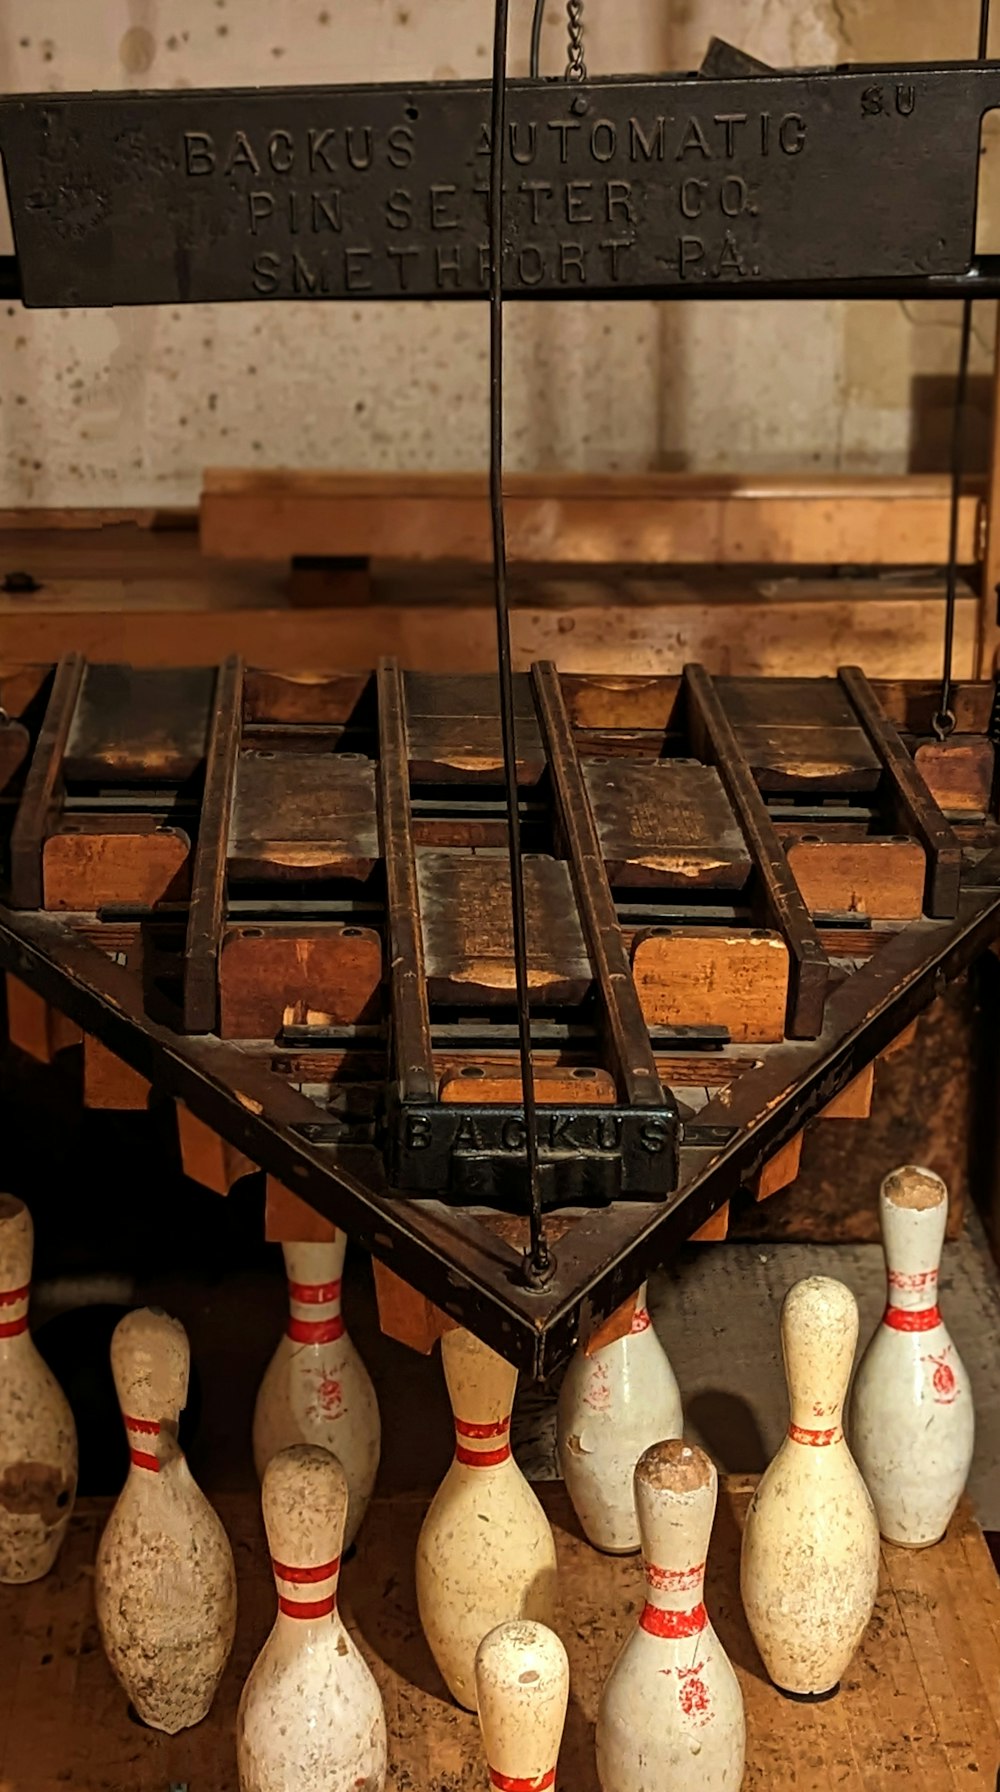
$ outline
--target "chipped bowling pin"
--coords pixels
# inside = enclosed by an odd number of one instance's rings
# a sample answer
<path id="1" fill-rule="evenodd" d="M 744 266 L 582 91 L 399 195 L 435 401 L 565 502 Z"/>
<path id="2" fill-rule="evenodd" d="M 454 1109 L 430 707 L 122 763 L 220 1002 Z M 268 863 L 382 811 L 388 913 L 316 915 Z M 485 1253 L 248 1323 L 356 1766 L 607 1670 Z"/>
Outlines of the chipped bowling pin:
<path id="1" fill-rule="evenodd" d="M 780 1689 L 794 1694 L 819 1695 L 834 1690 L 854 1654 L 870 1618 L 877 1590 L 879 1558 L 878 1526 L 872 1502 L 843 1436 L 842 1412 L 857 1339 L 858 1311 L 853 1295 L 843 1284 L 821 1276 L 799 1281 L 786 1295 L 781 1312 L 781 1336 L 790 1400 L 790 1430 L 757 1487 L 747 1514 L 741 1553 L 741 1593 L 750 1628 L 769 1675 Z"/>
<path id="2" fill-rule="evenodd" d="M 0 1195 L 0 1583 L 17 1585 L 38 1579 L 52 1568 L 67 1528 L 74 1503 L 77 1477 L 77 1437 L 71 1410 L 61 1388 L 38 1352 L 27 1328 L 33 1248 L 33 1223 L 25 1204 L 11 1195 Z"/>
<path id="3" fill-rule="evenodd" d="M 379 1461 L 381 1436 L 379 1409 L 370 1376 L 345 1328 L 341 1310 L 341 1280 L 347 1240 L 341 1229 L 330 1243 L 286 1243 L 283 1248 L 288 1280 L 290 1310 L 286 1330 L 261 1381 L 252 1422 L 254 1458 L 259 1479 L 274 1454 L 296 1443 L 315 1443 L 334 1453 L 344 1470 L 350 1493 L 344 1548 L 352 1544 L 372 1494 Z"/>
<path id="4" fill-rule="evenodd" d="M 152 1727 L 172 1734 L 198 1723 L 207 1714 L 233 1644 L 236 1614 L 236 1584 L 232 1554 L 222 1523 L 192 1477 L 177 1441 L 178 1418 L 186 1400 L 189 1370 L 189 1341 L 180 1322 L 153 1308 L 128 1313 L 116 1327 L 111 1344 L 112 1369 L 132 1455 L 127 1480 L 101 1538 L 96 1561 L 95 1596 L 102 1641 L 111 1666 L 140 1717 Z"/>
<path id="5" fill-rule="evenodd" d="M 940 1177 L 922 1167 L 906 1166 L 891 1173 L 881 1184 L 880 1216 L 887 1269 L 888 1302 L 883 1319 L 863 1356 L 854 1383 L 850 1411 L 850 1443 L 875 1505 L 882 1535 L 889 1541 L 911 1547 L 927 1547 L 941 1538 L 965 1487 L 974 1447 L 974 1411 L 969 1377 L 942 1320 L 937 1303 L 938 1273 L 947 1219 L 947 1189 Z"/>
<path id="6" fill-rule="evenodd" d="M 530 1792 L 544 1792 L 555 1786 L 557 1759 L 566 1715 L 569 1687 L 569 1662 L 560 1638 L 543 1624 L 524 1620 L 502 1624 L 486 1635 L 475 1656 L 475 1678 L 478 1713 L 491 1786 L 507 1792 L 512 1788 L 530 1788 Z"/>
<path id="7" fill-rule="evenodd" d="M 454 1329 L 442 1337 L 442 1360 L 456 1428 L 456 1454 L 423 1522 L 417 1548 L 416 1583 L 420 1618 L 429 1646 L 453 1697 L 468 1710 L 476 1709 L 474 1661 L 479 1642 L 501 1622 L 526 1617 L 553 1626 L 556 1594 L 556 1555 L 552 1530 L 537 1499 L 513 1459 L 508 1438 L 517 1371 L 465 1329 Z"/>
<path id="8" fill-rule="evenodd" d="M 652 1443 L 681 1435 L 683 1418 L 679 1389 L 668 1358 L 650 1321 L 644 1283 L 639 1291 L 630 1333 L 588 1355 L 582 1346 L 574 1352 L 560 1390 L 557 1412 L 557 1445 L 562 1476 L 584 1532 L 593 1546 L 610 1553 L 628 1553 L 641 1547 L 633 1486 L 635 1464 Z"/>
<path id="9" fill-rule="evenodd" d="M 707 1615 L 704 1603 L 705 1564 L 717 1500 L 717 1475 L 713 1464 L 699 1448 L 677 1439 L 660 1442 L 645 1452 L 635 1468 L 635 1494 L 644 1560 L 645 1600 L 636 1628 L 620 1652 L 602 1694 L 596 1728 L 597 1769 L 603 1792 L 737 1792 L 744 1772 L 745 1728 L 743 1701 L 737 1677 Z"/>
<path id="10" fill-rule="evenodd" d="M 278 1614 L 243 1689 L 237 1719 L 237 1760 L 241 1792 L 380 1792 L 385 1783 L 387 1744 L 383 1704 L 376 1682 L 337 1612 L 337 1588 L 349 1494 L 346 1478 L 336 1458 L 318 1445 L 296 1445 L 277 1454 L 266 1467 L 262 1491 L 263 1514 L 278 1595 Z"/>

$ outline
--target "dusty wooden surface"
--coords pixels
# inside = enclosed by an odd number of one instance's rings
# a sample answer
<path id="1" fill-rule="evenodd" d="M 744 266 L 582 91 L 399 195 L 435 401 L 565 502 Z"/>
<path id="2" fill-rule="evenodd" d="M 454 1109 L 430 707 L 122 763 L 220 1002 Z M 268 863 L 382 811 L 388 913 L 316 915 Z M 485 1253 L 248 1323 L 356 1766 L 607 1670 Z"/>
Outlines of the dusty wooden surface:
<path id="1" fill-rule="evenodd" d="M 765 1681 L 738 1598 L 738 1534 L 753 1481 L 730 1481 L 722 1493 L 709 1561 L 707 1604 L 743 1686 L 748 1722 L 747 1792 L 779 1787 L 866 1792 L 906 1783 L 920 1792 L 949 1792 L 974 1785 L 992 1791 L 1000 1757 L 1000 1584 L 977 1524 L 963 1507 L 943 1544 L 925 1553 L 883 1548 L 878 1602 L 867 1636 L 836 1700 L 815 1706 L 787 1702 Z M 100 1649 L 93 1612 L 92 1563 L 108 1502 L 82 1502 L 56 1572 L 30 1588 L 0 1588 L 0 1784 L 25 1792 L 48 1792 L 64 1783 L 85 1792 L 163 1792 L 175 1785 L 197 1792 L 237 1792 L 233 1725 L 240 1687 L 273 1619 L 274 1595 L 256 1498 L 242 1493 L 218 1502 L 235 1551 L 240 1601 L 236 1647 L 210 1718 L 196 1729 L 171 1739 L 135 1725 Z M 427 1496 L 405 1495 L 374 1503 L 342 1580 L 342 1609 L 383 1690 L 390 1737 L 389 1792 L 478 1792 L 486 1783 L 475 1718 L 448 1700 L 417 1623 L 413 1585 L 413 1551 Z M 593 1724 L 601 1686 L 636 1616 L 641 1587 L 637 1560 L 601 1557 L 582 1541 L 562 1487 L 543 1485 L 538 1489 L 555 1526 L 561 1576 L 562 1630 L 571 1662 L 571 1693 L 558 1782 L 568 1792 L 598 1792 L 593 1753 Z"/>

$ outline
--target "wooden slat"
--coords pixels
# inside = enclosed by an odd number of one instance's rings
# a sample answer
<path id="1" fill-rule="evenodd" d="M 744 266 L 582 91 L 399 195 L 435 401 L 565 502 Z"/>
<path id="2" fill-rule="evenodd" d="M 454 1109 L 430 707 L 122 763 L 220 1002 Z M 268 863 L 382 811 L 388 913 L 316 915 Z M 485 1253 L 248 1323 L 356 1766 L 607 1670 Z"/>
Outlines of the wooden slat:
<path id="1" fill-rule="evenodd" d="M 26 778 L 10 841 L 11 904 L 14 908 L 39 908 L 43 902 L 42 848 L 51 823 L 62 779 L 62 764 L 86 663 L 80 653 L 70 652 L 61 659 L 56 671 L 45 715 Z"/>
<path id="2" fill-rule="evenodd" d="M 948 484 L 940 476 L 864 479 L 826 476 L 770 479 L 667 474 L 603 475 L 565 474 L 510 475 L 506 483 L 506 522 L 511 560 L 550 563 L 646 563 L 920 565 L 940 563 L 947 538 Z M 485 474 L 367 474 L 301 470 L 209 470 L 205 474 L 201 504 L 201 542 L 204 553 L 226 559 L 272 561 L 311 556 L 487 561 L 491 550 Z M 971 492 L 961 500 L 959 557 L 962 565 L 974 561 L 977 499 Z"/>
<path id="3" fill-rule="evenodd" d="M 956 836 L 938 807 L 913 759 L 904 746 L 892 722 L 883 713 L 867 677 L 859 666 L 842 666 L 838 675 L 861 723 L 882 764 L 886 796 L 897 817 L 897 826 L 915 836 L 927 854 L 926 910 L 932 917 L 951 919 L 957 912 L 961 872 L 961 849 Z"/>
<path id="4" fill-rule="evenodd" d="M 175 1102 L 182 1167 L 185 1175 L 213 1192 L 226 1196 L 237 1181 L 256 1170 L 257 1166 L 241 1152 L 190 1111 L 181 1100 Z"/>
<path id="5" fill-rule="evenodd" d="M 6 972 L 5 979 L 8 1039 L 10 1043 L 40 1063 L 51 1064 L 59 1051 L 80 1043 L 83 1036 L 79 1027 L 12 974 Z"/>
<path id="6" fill-rule="evenodd" d="M 619 1091 L 630 1106 L 662 1107 L 664 1098 L 605 868 L 598 833 L 555 663 L 548 661 L 533 665 L 532 674 L 541 727 L 562 835 L 565 840 L 576 903 L 601 1006 L 600 1014 Z"/>
<path id="7" fill-rule="evenodd" d="M 186 1032 L 207 1033 L 216 1027 L 218 960 L 225 909 L 227 855 L 231 815 L 242 725 L 242 666 L 238 656 L 230 656 L 219 669 L 213 705 L 198 834 L 192 874 L 192 888 L 185 947 L 183 1015 Z"/>
<path id="8" fill-rule="evenodd" d="M 816 1037 L 821 1028 L 829 968 L 824 949 L 809 915 L 730 720 L 707 672 L 702 666 L 689 664 L 684 673 L 688 699 L 688 722 L 697 755 L 715 765 L 738 818 L 759 876 L 769 924 L 778 928 L 788 947 L 791 961 L 787 1031 L 791 1037 Z"/>
<path id="9" fill-rule="evenodd" d="M 265 1237 L 268 1242 L 328 1243 L 336 1239 L 337 1227 L 274 1177 L 269 1174 L 266 1179 Z"/>
<path id="10" fill-rule="evenodd" d="M 379 821 L 386 880 L 388 911 L 388 955 L 391 986 L 394 1061 L 401 1100 L 428 1101 L 434 1098 L 436 1084 L 433 1069 L 419 889 L 411 823 L 408 728 L 405 687 L 400 669 L 394 658 L 381 658 L 377 673 L 379 752 Z"/>
<path id="11" fill-rule="evenodd" d="M 147 1079 L 127 1065 L 94 1036 L 87 1034 L 84 1038 L 83 1100 L 86 1106 L 93 1109 L 117 1111 L 145 1111 L 151 1086 Z"/>

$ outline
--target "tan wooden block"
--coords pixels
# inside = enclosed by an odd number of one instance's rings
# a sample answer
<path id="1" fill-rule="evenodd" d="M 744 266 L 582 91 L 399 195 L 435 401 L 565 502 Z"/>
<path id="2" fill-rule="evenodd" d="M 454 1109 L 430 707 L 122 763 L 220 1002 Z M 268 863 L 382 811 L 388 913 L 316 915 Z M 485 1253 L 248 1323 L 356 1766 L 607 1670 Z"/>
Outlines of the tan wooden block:
<path id="1" fill-rule="evenodd" d="M 637 935 L 633 951 L 633 973 L 644 1018 L 648 1026 L 719 1025 L 727 1028 L 733 1042 L 773 1043 L 783 1040 L 790 970 L 788 948 L 778 933 L 759 930 L 737 934 L 706 928 L 681 928 Z"/>
<path id="2" fill-rule="evenodd" d="M 711 1242 L 724 1241 L 728 1235 L 730 1211 L 730 1203 L 727 1201 L 721 1205 L 711 1217 L 697 1230 L 691 1234 L 691 1242 Z"/>
<path id="3" fill-rule="evenodd" d="M 953 734 L 945 740 L 925 742 L 918 747 L 914 756 L 918 769 L 933 797 L 942 809 L 951 813 L 983 814 L 989 810 L 995 772 L 995 747 L 984 735 L 960 736 Z"/>
<path id="4" fill-rule="evenodd" d="M 115 818 L 92 827 L 76 822 L 66 824 L 46 841 L 42 852 L 44 907 L 59 911 L 90 912 L 110 903 L 149 907 L 163 901 L 183 901 L 189 896 L 191 845 L 188 835 L 179 828 L 152 824 L 144 828 L 139 817 Z"/>
<path id="5" fill-rule="evenodd" d="M 496 1103 L 519 1104 L 523 1101 L 522 1080 L 518 1069 L 485 1064 L 466 1064 L 461 1069 L 447 1072 L 442 1078 L 439 1091 L 441 1103 Z M 562 1068 L 555 1066 L 535 1067 L 534 1082 L 536 1101 L 540 1104 L 563 1105 L 614 1104 L 616 1097 L 615 1081 L 606 1070 L 589 1067 Z"/>
<path id="6" fill-rule="evenodd" d="M 333 1242 L 337 1234 L 337 1227 L 301 1198 L 269 1174 L 266 1179 L 265 1237 L 268 1242 L 284 1243 L 288 1242 L 325 1243 Z"/>
<path id="7" fill-rule="evenodd" d="M 902 1030 L 884 1051 L 879 1054 L 879 1062 L 890 1059 L 907 1048 L 914 1043 L 917 1037 L 919 1028 L 919 1017 Z"/>
<path id="8" fill-rule="evenodd" d="M 225 1197 L 240 1178 L 256 1170 L 257 1166 L 236 1148 L 223 1139 L 189 1110 L 183 1102 L 176 1101 L 176 1110 L 182 1165 L 186 1177 Z"/>
<path id="9" fill-rule="evenodd" d="M 83 1099 L 88 1108 L 121 1111 L 146 1109 L 151 1086 L 148 1080 L 112 1052 L 98 1038 L 88 1034 L 84 1038 L 83 1065 Z"/>
<path id="10" fill-rule="evenodd" d="M 313 1024 L 350 1025 L 379 1018 L 383 949 L 379 935 L 370 928 L 332 923 L 301 926 L 285 924 L 227 928 L 220 953 L 220 1029 L 222 1038 L 276 1038 L 289 1010 L 303 1009 Z"/>
<path id="11" fill-rule="evenodd" d="M 27 985 L 11 974 L 6 973 L 6 1000 L 8 1023 L 8 1036 L 10 1043 L 38 1062 L 51 1064 L 57 1052 L 80 1043 L 83 1037 L 81 1029 L 71 1020 L 49 1004 Z"/>
<path id="12" fill-rule="evenodd" d="M 916 919 L 922 914 L 927 862 L 922 848 L 916 840 L 900 838 L 866 838 L 839 842 L 801 838 L 787 846 L 788 861 L 808 908 L 814 913 L 854 913 L 880 919 Z"/>
<path id="13" fill-rule="evenodd" d="M 443 1333 L 455 1327 L 455 1321 L 378 1260 L 373 1258 L 374 1277 L 381 1329 L 385 1335 L 407 1345 L 424 1355 L 429 1355 Z"/>
<path id="14" fill-rule="evenodd" d="M 750 1185 L 757 1201 L 762 1201 L 775 1194 L 795 1181 L 799 1172 L 804 1134 L 800 1131 L 768 1159 L 758 1172 Z"/>
<path id="15" fill-rule="evenodd" d="M 824 1120 L 837 1119 L 866 1119 L 870 1116 L 874 1089 L 875 1065 L 873 1061 L 853 1079 L 816 1117 Z"/>
<path id="16" fill-rule="evenodd" d="M 637 1308 L 638 1290 L 605 1320 L 591 1331 L 585 1342 L 585 1352 L 588 1357 L 593 1355 L 599 1350 L 629 1334 Z"/>

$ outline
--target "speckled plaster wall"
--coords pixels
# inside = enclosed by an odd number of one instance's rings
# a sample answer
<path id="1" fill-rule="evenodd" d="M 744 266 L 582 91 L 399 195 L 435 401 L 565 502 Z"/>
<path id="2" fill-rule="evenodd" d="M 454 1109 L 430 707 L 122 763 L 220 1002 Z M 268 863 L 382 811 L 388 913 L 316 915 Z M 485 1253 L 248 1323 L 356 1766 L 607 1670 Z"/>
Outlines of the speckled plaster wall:
<path id="1" fill-rule="evenodd" d="M 164 504 L 193 502 L 206 464 L 319 465 L 447 469 L 483 465 L 486 457 L 486 319 L 480 307 L 250 305 L 58 315 L 0 310 L 0 504 Z M 516 468 L 897 469 L 941 461 L 958 333 L 957 307 L 820 303 L 791 306 L 714 304 L 520 305 L 509 308 L 508 455 Z M 0 90 L 18 91 L 464 77 L 486 73 L 490 58 L 491 0 L 0 0 Z M 596 72 L 696 67 L 712 30 L 776 64 L 959 56 L 975 52 L 977 0 L 587 0 L 589 67 Z M 511 70 L 525 69 L 530 0 L 513 0 Z M 554 72 L 564 56 L 561 0 L 550 0 L 544 66 Z M 986 305 L 976 311 L 976 367 L 986 367 L 993 320 Z"/>

